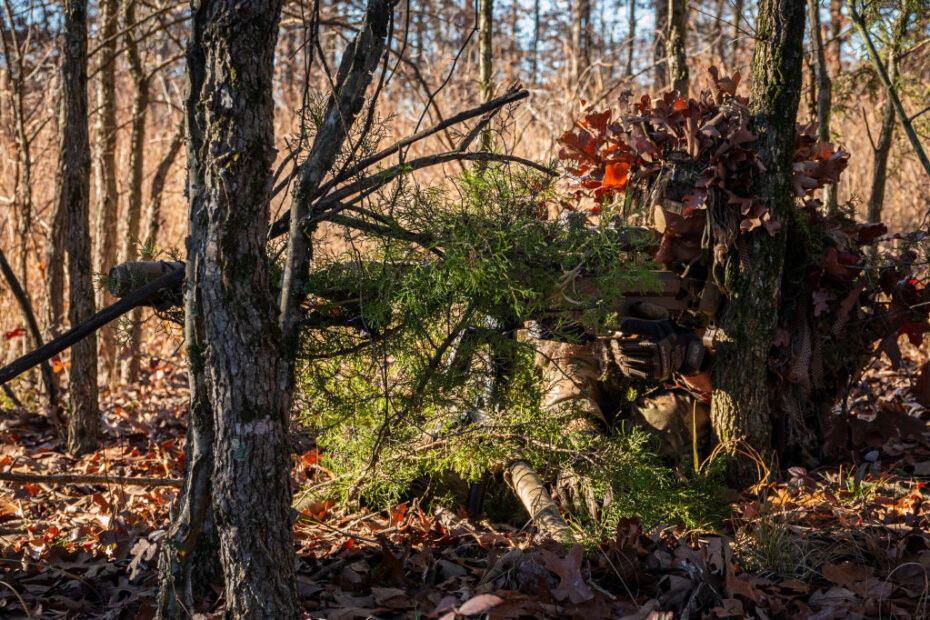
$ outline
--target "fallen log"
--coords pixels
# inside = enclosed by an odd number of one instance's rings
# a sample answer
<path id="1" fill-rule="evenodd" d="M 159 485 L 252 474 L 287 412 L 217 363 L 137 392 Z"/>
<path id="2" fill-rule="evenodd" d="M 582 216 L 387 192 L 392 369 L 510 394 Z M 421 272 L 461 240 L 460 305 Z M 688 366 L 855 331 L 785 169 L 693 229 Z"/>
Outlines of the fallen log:
<path id="1" fill-rule="evenodd" d="M 156 486 L 167 486 L 181 488 L 183 479 L 101 475 L 65 474 L 44 475 L 8 472 L 0 472 L 0 481 L 35 484 L 39 483 L 48 484 L 111 484 L 145 486 L 151 487 Z"/>

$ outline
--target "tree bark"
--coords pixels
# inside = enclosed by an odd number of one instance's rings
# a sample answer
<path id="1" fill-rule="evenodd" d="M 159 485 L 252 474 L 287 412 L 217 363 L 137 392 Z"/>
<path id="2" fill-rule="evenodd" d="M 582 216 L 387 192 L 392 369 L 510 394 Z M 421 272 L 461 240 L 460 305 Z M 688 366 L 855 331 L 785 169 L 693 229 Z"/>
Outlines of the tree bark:
<path id="1" fill-rule="evenodd" d="M 125 244 L 121 253 L 121 263 L 137 258 L 140 231 L 143 176 L 145 131 L 149 96 L 149 78 L 145 71 L 133 26 L 136 22 L 136 0 L 130 0 L 124 4 L 124 14 L 123 21 L 125 32 L 124 36 L 130 75 L 134 87 L 131 120 L 127 192 L 127 206 L 125 214 L 126 228 L 122 236 Z M 141 333 L 142 309 L 137 307 L 132 314 L 124 358 L 121 368 L 121 381 L 125 384 L 131 384 L 138 380 L 140 367 L 139 348 Z"/>
<path id="2" fill-rule="evenodd" d="M 867 222 L 881 222 L 882 212 L 887 174 L 887 165 L 894 132 L 896 113 L 894 103 L 890 94 L 886 93 L 886 101 L 883 109 L 880 133 L 874 148 L 873 175 L 867 214 Z M 887 50 L 888 77 L 892 85 L 896 83 L 901 42 L 906 32 L 906 28 L 910 15 L 909 7 L 905 4 L 900 11 L 892 26 L 891 33 L 891 40 Z"/>
<path id="3" fill-rule="evenodd" d="M 753 83 L 750 101 L 759 157 L 766 171 L 758 177 L 758 195 L 769 197 L 769 208 L 773 219 L 782 223 L 782 229 L 773 237 L 761 229 L 740 237 L 738 242 L 750 257 L 748 267 L 741 267 L 737 251 L 731 252 L 726 268 L 726 284 L 730 301 L 722 318 L 720 343 L 717 350 L 711 418 L 714 429 L 720 441 L 744 441 L 765 457 L 770 454 L 772 428 L 767 380 L 767 364 L 777 318 L 786 242 L 786 224 L 794 205 L 791 183 L 795 122 L 801 92 L 805 0 L 761 0 L 756 31 L 759 37 L 753 59 Z M 742 461 L 735 471 L 738 482 L 749 480 L 756 469 Z"/>
<path id="4" fill-rule="evenodd" d="M 808 8 L 810 24 L 810 37 L 817 88 L 817 109 L 818 137 L 825 142 L 829 142 L 831 138 L 830 129 L 830 120 L 832 101 L 832 83 L 828 74 L 825 51 L 822 39 L 819 0 L 808 0 Z M 824 208 L 827 214 L 835 214 L 838 208 L 837 201 L 837 184 L 829 183 L 823 189 Z"/>
<path id="5" fill-rule="evenodd" d="M 669 0 L 669 7 L 667 45 L 668 71 L 672 86 L 676 90 L 682 95 L 687 97 L 689 88 L 689 74 L 687 64 L 686 47 L 688 20 L 688 0 Z"/>
<path id="6" fill-rule="evenodd" d="M 89 227 L 89 187 L 90 157 L 87 120 L 87 27 L 86 0 L 68 0 L 65 4 L 61 56 L 60 147 L 58 167 L 59 185 L 57 209 L 66 216 L 69 287 L 69 321 L 73 326 L 94 315 L 94 297 Z M 77 455 L 96 449 L 99 420 L 97 397 L 97 350 L 95 333 L 72 347 L 70 378 L 71 411 L 69 416 L 67 446 L 69 451 Z"/>
<path id="7" fill-rule="evenodd" d="M 190 151 L 188 186 L 190 203 L 187 251 L 186 328 L 190 337 L 187 344 L 195 393 L 197 373 L 202 371 L 213 417 L 213 512 L 219 534 L 228 616 L 238 618 L 300 618 L 294 567 L 289 452 L 287 433 L 289 418 L 288 365 L 270 290 L 270 265 L 265 253 L 274 150 L 272 83 L 275 45 L 281 8 L 280 0 L 258 0 L 246 4 L 230 0 L 205 0 L 195 4 L 189 50 L 190 92 L 187 108 L 188 133 L 193 147 Z M 208 480 L 188 469 L 188 502 L 198 501 L 191 494 Z"/>
<path id="8" fill-rule="evenodd" d="M 668 82 L 667 52 L 666 47 L 669 17 L 669 0 L 654 0 L 655 24 L 655 31 L 653 53 L 654 65 L 654 90 L 659 93 L 667 88 Z"/>
<path id="9" fill-rule="evenodd" d="M 115 83 L 115 69 L 117 53 L 118 0 L 102 0 L 100 4 L 100 46 L 99 57 L 100 61 L 96 97 L 97 112 L 95 162 L 96 218 L 95 233 L 96 245 L 94 268 L 97 273 L 105 273 L 117 261 L 116 240 L 118 213 L 118 200 L 115 156 L 117 141 L 117 113 Z M 99 362 L 105 384 L 116 381 L 116 325 L 107 325 L 100 330 Z M 113 302 L 103 286 L 97 293 L 97 303 L 101 307 Z"/>

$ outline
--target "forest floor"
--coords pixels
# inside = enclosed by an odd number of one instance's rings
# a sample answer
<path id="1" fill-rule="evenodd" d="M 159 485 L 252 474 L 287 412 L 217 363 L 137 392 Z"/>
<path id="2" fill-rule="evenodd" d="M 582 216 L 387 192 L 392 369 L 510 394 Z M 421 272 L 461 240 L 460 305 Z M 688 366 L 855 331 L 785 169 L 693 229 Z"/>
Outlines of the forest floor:
<path id="1" fill-rule="evenodd" d="M 795 468 L 782 472 L 778 482 L 745 489 L 733 506 L 732 516 L 715 531 L 689 531 L 673 524 L 645 527 L 635 520 L 622 520 L 614 537 L 584 550 L 541 541 L 530 526 L 522 529 L 465 518 L 447 509 L 432 514 L 416 505 L 399 505 L 391 511 L 337 515 L 321 504 L 305 507 L 295 528 L 300 597 L 308 618 L 565 617 L 647 619 L 733 617 L 781 618 L 930 617 L 930 486 L 930 413 L 918 404 L 910 386 L 924 358 L 911 348 L 897 372 L 878 359 L 849 396 L 854 448 L 847 462 L 811 471 Z M 43 617 L 148 618 L 153 616 L 158 542 L 164 535 L 176 489 L 169 486 L 0 482 L 0 617 Z M 0 414 L 0 471 L 39 474 L 67 473 L 175 478 L 182 476 L 187 373 L 168 359 L 151 359 L 140 384 L 103 393 L 104 447 L 80 460 L 67 456 L 57 428 L 34 411 L 11 409 Z M 315 450 L 293 455 L 295 490 L 328 478 Z M 216 584 L 214 601 L 203 617 L 219 617 L 224 609 L 221 584 Z"/>

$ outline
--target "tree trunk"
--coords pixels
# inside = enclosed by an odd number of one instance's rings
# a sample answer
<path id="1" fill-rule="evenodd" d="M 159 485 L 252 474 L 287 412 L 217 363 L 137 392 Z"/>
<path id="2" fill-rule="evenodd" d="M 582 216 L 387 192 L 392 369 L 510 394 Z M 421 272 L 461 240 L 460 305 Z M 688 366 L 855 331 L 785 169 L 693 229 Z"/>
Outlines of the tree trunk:
<path id="1" fill-rule="evenodd" d="M 881 129 L 874 150 L 873 176 L 868 207 L 867 222 L 881 222 L 882 212 L 887 174 L 887 165 L 894 132 L 896 111 L 892 98 L 886 92 L 886 101 L 883 109 Z M 902 39 L 906 33 L 906 28 L 910 15 L 909 7 L 905 6 L 900 11 L 892 26 L 891 33 L 891 41 L 887 51 L 888 56 L 887 63 L 889 79 L 893 85 L 897 78 L 898 64 Z"/>
<path id="2" fill-rule="evenodd" d="M 97 111 L 95 160 L 96 218 L 95 232 L 96 246 L 94 269 L 98 273 L 105 273 L 117 262 L 116 243 L 118 212 L 118 197 L 115 155 L 117 139 L 117 114 L 115 82 L 118 18 L 118 0 L 102 0 L 100 7 L 100 64 L 96 97 Z M 116 325 L 106 325 L 100 331 L 99 361 L 105 384 L 112 384 L 116 379 Z M 100 308 L 114 301 L 101 286 L 96 297 Z"/>
<path id="3" fill-rule="evenodd" d="M 830 119 L 832 100 L 832 85 L 826 64 L 826 58 L 822 39 L 819 0 L 808 0 L 808 8 L 810 23 L 810 37 L 813 61 L 817 85 L 817 121 L 819 126 L 818 137 L 825 142 L 830 142 Z M 835 214 L 838 208 L 837 201 L 837 184 L 829 183 L 823 189 L 824 208 L 827 214 Z"/>
<path id="4" fill-rule="evenodd" d="M 686 47 L 688 20 L 688 0 L 669 0 L 669 11 L 667 45 L 668 69 L 672 87 L 687 98 L 689 87 L 689 74 L 687 64 Z"/>
<path id="5" fill-rule="evenodd" d="M 761 0 L 756 31 L 759 37 L 753 59 L 753 82 L 750 100 L 760 160 L 767 172 L 758 178 L 758 195 L 769 197 L 769 209 L 774 220 L 782 223 L 782 229 L 772 237 L 761 228 L 737 240 L 749 257 L 749 266 L 741 267 L 737 250 L 730 253 L 726 269 L 726 283 L 730 301 L 722 318 L 720 343 L 717 349 L 711 417 L 714 430 L 721 441 L 741 441 L 747 443 L 765 457 L 770 454 L 771 430 L 767 365 L 777 317 L 785 251 L 786 223 L 794 206 L 791 183 L 795 121 L 800 98 L 805 17 L 805 0 Z M 740 483 L 751 479 L 755 471 L 751 464 L 741 462 L 735 473 Z"/>
<path id="6" fill-rule="evenodd" d="M 534 5 L 534 24 L 532 48 L 532 68 L 531 72 L 533 85 L 538 84 L 539 50 L 540 33 L 541 27 L 540 0 L 535 0 Z"/>
<path id="7" fill-rule="evenodd" d="M 187 109 L 190 140 L 203 147 L 189 153 L 189 233 L 187 241 L 187 325 L 202 322 L 202 338 L 191 338 L 187 344 L 193 374 L 202 367 L 214 419 L 213 460 L 213 510 L 219 534 L 228 616 L 238 618 L 300 618 L 294 567 L 289 452 L 287 433 L 289 418 L 288 365 L 270 291 L 270 266 L 265 253 L 274 148 L 272 84 L 275 46 L 281 7 L 280 0 L 258 0 L 245 4 L 231 0 L 205 0 L 195 5 L 188 54 L 191 85 Z"/>
<path id="8" fill-rule="evenodd" d="M 666 89 L 668 84 L 668 78 L 667 55 L 666 44 L 669 18 L 669 0 L 655 0 L 654 8 L 655 12 L 655 31 L 653 53 L 655 67 L 654 76 L 654 91 L 660 92 Z"/>
<path id="9" fill-rule="evenodd" d="M 492 35 L 493 29 L 493 0 L 480 0 L 478 27 L 479 59 L 479 78 L 480 100 L 483 104 L 493 98 L 494 89 L 493 78 L 493 39 Z M 493 145 L 492 135 L 489 126 L 481 133 L 481 149 L 486 151 L 491 149 Z"/>
<path id="10" fill-rule="evenodd" d="M 843 0 L 830 0 L 829 4 L 830 16 L 830 45 L 832 49 L 832 53 L 834 68 L 834 75 L 839 75 L 842 69 L 842 39 L 841 34 L 843 23 L 842 6 L 843 8 Z"/>
<path id="11" fill-rule="evenodd" d="M 146 120 L 149 96 L 149 79 L 145 72 L 133 26 L 136 21 L 136 0 L 131 0 L 124 4 L 124 12 L 125 44 L 132 82 L 134 87 L 131 122 L 129 157 L 129 169 L 127 189 L 127 208 L 125 214 L 126 228 L 123 235 L 124 245 L 119 262 L 125 262 L 137 258 L 140 229 Z M 133 311 L 129 328 L 129 334 L 121 370 L 121 381 L 125 384 L 134 383 L 138 378 L 140 368 L 139 349 L 141 334 L 142 308 L 138 308 Z"/>
<path id="12" fill-rule="evenodd" d="M 211 586 L 222 578 L 222 568 L 220 564 L 218 534 L 212 514 L 212 487 L 211 478 L 214 469 L 213 444 L 215 436 L 214 421 L 208 398 L 204 365 L 201 352 L 205 350 L 203 338 L 203 322 L 198 319 L 196 314 L 199 304 L 192 293 L 185 297 L 185 338 L 188 348 L 202 357 L 189 359 L 190 402 L 187 434 L 184 484 L 178 497 L 173 519 L 161 548 L 159 570 L 158 618 L 187 618 L 197 609 Z"/>
<path id="13" fill-rule="evenodd" d="M 727 49 L 723 32 L 723 13 L 725 4 L 724 0 L 717 0 L 716 2 L 711 31 L 711 44 L 717 56 L 722 67 L 727 67 L 726 51 Z"/>
<path id="14" fill-rule="evenodd" d="M 740 28 L 740 22 L 743 17 L 743 12 L 744 0 L 735 0 L 733 12 L 733 29 L 730 62 L 731 68 L 735 68 L 738 66 L 740 53 L 742 46 L 742 37 L 744 36 Z"/>
<path id="15" fill-rule="evenodd" d="M 69 321 L 73 327 L 94 315 L 94 296 L 89 227 L 89 188 L 90 156 L 87 121 L 87 30 L 86 0 L 68 0 L 64 7 L 61 59 L 60 147 L 58 167 L 59 186 L 57 210 L 66 215 L 69 288 Z M 68 425 L 67 447 L 71 453 L 80 454 L 96 449 L 99 418 L 97 399 L 97 350 L 95 333 L 75 344 L 71 351 L 70 389 L 71 409 Z"/>
<path id="16" fill-rule="evenodd" d="M 628 25 L 627 50 L 627 57 L 623 75 L 628 78 L 632 76 L 633 68 L 633 60 L 635 45 L 636 19 L 636 0 L 629 0 Z"/>
<path id="17" fill-rule="evenodd" d="M 14 132 L 14 137 L 17 156 L 16 161 L 14 198 L 16 231 L 18 243 L 18 278 L 24 294 L 28 299 L 28 241 L 31 233 L 33 212 L 31 142 L 26 126 L 27 111 L 25 107 L 26 75 L 26 66 L 22 44 L 16 32 L 13 9 L 10 0 L 4 0 L 5 20 L 10 22 L 8 32 L 2 16 L 0 19 L 0 47 L 7 61 L 8 100 Z M 29 350 L 34 342 L 31 334 L 22 339 L 23 355 Z"/>
<path id="18" fill-rule="evenodd" d="M 572 17 L 570 34 L 572 58 L 572 73 L 576 86 L 580 88 L 580 80 L 583 73 L 590 65 L 591 21 L 591 0 L 572 0 Z"/>

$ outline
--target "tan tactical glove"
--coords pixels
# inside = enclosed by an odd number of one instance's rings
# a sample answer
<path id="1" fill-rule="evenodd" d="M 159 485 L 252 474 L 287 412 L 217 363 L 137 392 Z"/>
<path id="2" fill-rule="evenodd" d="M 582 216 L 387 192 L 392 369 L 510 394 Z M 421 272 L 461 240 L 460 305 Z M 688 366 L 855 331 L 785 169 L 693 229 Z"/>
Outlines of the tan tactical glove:
<path id="1" fill-rule="evenodd" d="M 694 331 L 680 327 L 670 320 L 649 320 L 632 318 L 622 320 L 619 330 L 611 341 L 611 350 L 615 361 L 626 376 L 637 379 L 660 381 L 668 380 L 674 372 L 679 372 L 687 376 L 697 374 L 703 370 L 706 356 L 706 351 L 700 339 Z"/>

